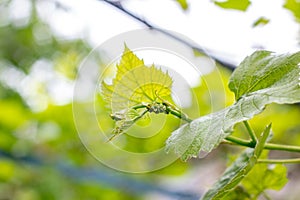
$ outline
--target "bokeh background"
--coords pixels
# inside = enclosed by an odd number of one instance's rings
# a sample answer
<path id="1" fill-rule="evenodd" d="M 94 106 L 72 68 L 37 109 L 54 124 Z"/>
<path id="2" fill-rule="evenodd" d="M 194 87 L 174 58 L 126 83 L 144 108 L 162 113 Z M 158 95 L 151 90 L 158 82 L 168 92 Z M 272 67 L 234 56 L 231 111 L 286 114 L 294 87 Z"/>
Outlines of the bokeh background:
<path id="1" fill-rule="evenodd" d="M 204 191 L 210 187 L 223 172 L 230 157 L 242 151 L 240 148 L 223 145 L 208 155 L 201 155 L 202 159 L 193 159 L 185 163 L 179 160 L 163 169 L 143 174 L 129 174 L 114 170 L 102 164 L 89 153 L 81 142 L 74 124 L 72 105 L 73 89 L 80 64 L 92 49 L 115 35 L 138 28 L 145 28 L 142 24 L 104 2 L 93 0 L 0 0 L 0 199 L 14 200 L 91 199 L 198 199 Z M 221 8 L 212 1 L 186 1 L 156 0 L 124 0 L 115 2 L 159 27 L 176 31 L 189 37 L 202 46 L 211 50 L 218 57 L 234 65 L 238 64 L 245 56 L 257 49 L 266 49 L 278 52 L 289 52 L 299 50 L 299 22 L 300 4 L 297 0 L 253 1 L 245 11 Z M 194 118 L 228 106 L 233 102 L 233 96 L 226 87 L 231 71 L 220 65 L 206 64 L 207 71 L 191 89 L 195 96 L 191 99 L 191 103 L 185 106 L 184 111 Z M 273 122 L 274 142 L 296 145 L 300 145 L 300 105 L 270 105 L 263 113 L 250 121 L 255 131 L 261 132 L 269 122 Z M 178 126 L 179 120 L 168 116 L 168 121 L 158 135 L 149 139 L 141 140 L 125 135 L 126 144 L 122 148 L 135 152 L 146 152 L 163 146 L 166 139 Z M 270 195 L 275 199 L 296 199 L 300 194 L 300 182 L 299 165 L 288 165 L 288 173 L 289 183 L 279 192 L 270 191 Z M 109 111 L 100 94 L 96 98 L 97 112 L 104 120 L 105 129 L 109 132 L 115 124 L 109 117 Z M 106 62 L 99 53 L 92 61 L 95 65 L 104 66 Z M 245 131 L 243 126 L 238 125 L 234 134 L 243 137 Z M 296 154 L 274 152 L 271 156 L 294 157 Z M 143 129 L 145 135 L 151 134 L 151 129 Z M 256 22 L 263 16 L 265 22 Z M 89 123 L 81 125 L 89 128 Z M 138 129 L 134 130 L 136 134 L 140 134 Z"/>

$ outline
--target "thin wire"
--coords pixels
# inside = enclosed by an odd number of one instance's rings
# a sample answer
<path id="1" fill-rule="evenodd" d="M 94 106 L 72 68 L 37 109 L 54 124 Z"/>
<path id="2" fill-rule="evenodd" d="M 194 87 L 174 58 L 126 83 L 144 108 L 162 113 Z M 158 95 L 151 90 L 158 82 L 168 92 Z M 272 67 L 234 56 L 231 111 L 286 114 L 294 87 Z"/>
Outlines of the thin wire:
<path id="1" fill-rule="evenodd" d="M 158 27 L 145 20 L 128 10 L 121 6 L 120 2 L 114 2 L 107 0 L 97 0 L 99 1 L 103 1 L 103 2 L 116 8 L 120 11 L 131 17 L 136 20 L 143 24 L 151 30 L 154 30 L 163 34 L 187 46 L 196 51 L 214 59 L 215 61 L 231 71 L 235 71 L 233 70 L 237 67 L 236 66 L 227 61 L 221 59 L 211 53 L 209 53 L 206 51 L 201 47 L 200 46 L 190 42 L 164 29 Z"/>

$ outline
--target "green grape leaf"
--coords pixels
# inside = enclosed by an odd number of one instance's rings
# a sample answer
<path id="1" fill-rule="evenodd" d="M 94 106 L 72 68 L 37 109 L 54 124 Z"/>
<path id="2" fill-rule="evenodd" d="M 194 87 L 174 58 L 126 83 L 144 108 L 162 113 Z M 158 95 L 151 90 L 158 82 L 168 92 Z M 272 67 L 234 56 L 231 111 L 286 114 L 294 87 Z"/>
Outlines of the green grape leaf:
<path id="1" fill-rule="evenodd" d="M 235 92 L 238 100 L 232 105 L 220 111 L 198 118 L 174 131 L 167 141 L 166 151 L 174 150 L 184 160 L 198 155 L 200 151 L 210 152 L 214 148 L 225 138 L 230 135 L 235 124 L 252 118 L 253 116 L 262 112 L 266 105 L 271 103 L 286 104 L 291 104 L 300 102 L 300 94 L 299 77 L 300 69 L 298 65 L 300 62 L 300 52 L 290 55 L 281 55 L 275 56 L 266 51 L 258 51 L 245 59 L 232 75 L 230 82 L 230 89 Z M 274 65 L 281 69 L 274 68 Z"/>
<path id="2" fill-rule="evenodd" d="M 117 66 L 117 71 L 116 76 L 112 82 L 112 86 L 102 81 L 102 93 L 105 101 L 110 104 L 113 112 L 119 112 L 123 110 L 142 103 L 151 103 L 157 100 L 157 96 L 161 97 L 169 97 L 171 93 L 172 80 L 168 73 L 164 73 L 162 70 L 157 68 L 153 65 L 149 67 L 144 64 L 143 60 L 139 59 L 126 45 L 120 62 Z"/>
<path id="3" fill-rule="evenodd" d="M 262 17 L 258 18 L 253 24 L 252 27 L 263 26 L 269 23 L 270 21 L 270 20 L 264 17 Z"/>
<path id="4" fill-rule="evenodd" d="M 267 189 L 280 190 L 283 188 L 288 181 L 287 176 L 287 169 L 284 165 L 278 164 L 274 165 L 262 164 L 258 164 L 254 166 L 254 167 L 248 175 L 243 179 L 242 184 L 242 185 L 249 194 L 254 197 L 258 197 L 261 194 Z"/>
<path id="5" fill-rule="evenodd" d="M 236 160 L 230 167 L 228 167 L 222 176 L 212 187 L 212 188 L 207 191 L 202 198 L 202 200 L 209 200 L 220 199 L 224 197 L 238 185 L 243 179 L 251 170 L 255 165 L 264 147 L 266 141 L 270 133 L 271 127 L 269 124 L 263 132 L 261 137 L 260 137 L 256 146 L 254 149 L 246 149 Z"/>
<path id="6" fill-rule="evenodd" d="M 285 0 L 284 8 L 285 8 L 291 11 L 295 17 L 298 22 L 300 22 L 300 2 L 297 0 Z"/>
<path id="7" fill-rule="evenodd" d="M 187 10 L 188 9 L 188 5 L 187 0 L 176 0 L 176 2 L 180 5 L 183 10 Z"/>
<path id="8" fill-rule="evenodd" d="M 229 86 L 230 90 L 234 92 L 237 99 L 241 97 L 242 95 L 251 93 L 252 92 L 264 89 L 270 90 L 274 88 L 285 87 L 289 85 L 287 84 L 291 81 L 294 86 L 298 86 L 299 70 L 297 66 L 300 62 L 300 52 L 294 54 L 288 55 L 273 55 L 272 52 L 266 51 L 258 51 L 253 54 L 245 59 L 233 73 L 231 77 L 229 82 Z"/>
<path id="9" fill-rule="evenodd" d="M 242 11 L 246 11 L 249 6 L 252 3 L 248 0 L 234 0 L 218 1 L 214 0 L 214 3 L 220 7 L 226 9 L 233 9 Z"/>

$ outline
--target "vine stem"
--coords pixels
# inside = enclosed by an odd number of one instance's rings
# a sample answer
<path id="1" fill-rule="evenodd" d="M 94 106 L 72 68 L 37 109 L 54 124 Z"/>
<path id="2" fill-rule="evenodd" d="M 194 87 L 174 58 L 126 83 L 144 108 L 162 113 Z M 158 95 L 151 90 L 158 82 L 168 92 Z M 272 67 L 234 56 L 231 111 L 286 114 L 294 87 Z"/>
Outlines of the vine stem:
<path id="1" fill-rule="evenodd" d="M 251 138 L 253 143 L 256 144 L 257 142 L 257 138 L 253 130 L 248 122 L 249 121 L 245 121 L 243 122 Z"/>
<path id="2" fill-rule="evenodd" d="M 278 150 L 285 151 L 296 152 L 300 152 L 300 146 L 286 145 L 276 144 L 270 143 L 266 143 L 264 148 L 270 150 Z"/>
<path id="3" fill-rule="evenodd" d="M 274 164 L 299 164 L 300 162 L 300 158 L 295 158 L 291 159 L 258 159 L 257 163 L 261 163 Z"/>
<path id="4" fill-rule="evenodd" d="M 225 138 L 226 140 L 231 142 L 231 144 L 243 146 L 254 148 L 255 146 L 255 144 L 251 141 L 246 140 L 236 137 L 232 136 L 228 136 Z"/>
<path id="5" fill-rule="evenodd" d="M 264 149 L 273 150 L 284 151 L 295 152 L 299 152 L 300 154 L 300 146 L 286 145 L 270 143 L 266 143 L 264 147 Z M 252 141 L 245 140 L 237 137 L 231 136 L 229 136 L 224 139 L 231 142 L 230 144 L 243 146 L 253 148 L 255 147 L 255 144 L 252 143 Z"/>
<path id="6" fill-rule="evenodd" d="M 192 119 L 188 118 L 189 117 L 185 116 L 187 115 L 181 112 L 176 111 L 172 109 L 168 108 L 168 110 L 167 111 L 171 114 L 189 123 L 192 122 Z"/>
<path id="7" fill-rule="evenodd" d="M 146 108 L 148 106 L 141 104 L 139 104 L 134 106 L 131 108 L 136 110 L 142 108 Z"/>

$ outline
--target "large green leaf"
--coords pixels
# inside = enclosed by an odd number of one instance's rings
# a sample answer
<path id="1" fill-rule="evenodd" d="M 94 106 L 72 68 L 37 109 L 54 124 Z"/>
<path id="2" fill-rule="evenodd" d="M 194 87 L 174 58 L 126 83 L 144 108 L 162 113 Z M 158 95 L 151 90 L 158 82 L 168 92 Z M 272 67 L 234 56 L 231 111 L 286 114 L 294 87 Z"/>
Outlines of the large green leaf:
<path id="1" fill-rule="evenodd" d="M 266 51 L 258 51 L 253 54 L 245 59 L 233 73 L 230 79 L 229 84 L 229 88 L 235 93 L 236 99 L 240 98 L 243 94 L 248 94 L 255 91 L 267 88 L 273 88 L 283 86 L 289 82 L 295 80 L 294 84 L 297 86 L 299 76 L 297 66 L 300 61 L 300 52 L 290 55 L 273 55 L 272 52 Z"/>
<path id="2" fill-rule="evenodd" d="M 268 104 L 272 103 L 287 104 L 292 104 L 300 101 L 299 74 L 300 70 L 298 66 L 300 62 L 300 52 L 290 55 L 283 55 L 275 56 L 266 51 L 258 51 L 247 58 L 235 71 L 231 78 L 230 87 L 236 94 L 238 99 L 236 103 L 218 112 L 207 115 L 194 120 L 190 123 L 185 125 L 174 131 L 167 141 L 167 151 L 173 150 L 185 160 L 191 157 L 196 157 L 200 151 L 210 152 L 214 148 L 226 137 L 231 134 L 233 126 L 237 123 L 250 119 L 255 115 L 263 111 L 264 107 Z M 274 65 L 280 69 L 275 68 Z"/>
<path id="3" fill-rule="evenodd" d="M 233 9 L 237 10 L 246 11 L 247 9 L 251 3 L 249 0 L 234 0 L 218 1 L 214 0 L 214 3 L 219 6 L 225 9 Z"/>
<path id="4" fill-rule="evenodd" d="M 212 188 L 207 191 L 202 198 L 202 200 L 209 200 L 220 199 L 225 196 L 238 185 L 241 180 L 247 175 L 254 166 L 256 163 L 264 147 L 264 145 L 269 135 L 271 129 L 271 125 L 267 126 L 257 144 L 255 148 L 253 149 L 246 149 L 230 167 L 226 169 L 226 170 L 222 176 L 212 187 Z"/>

